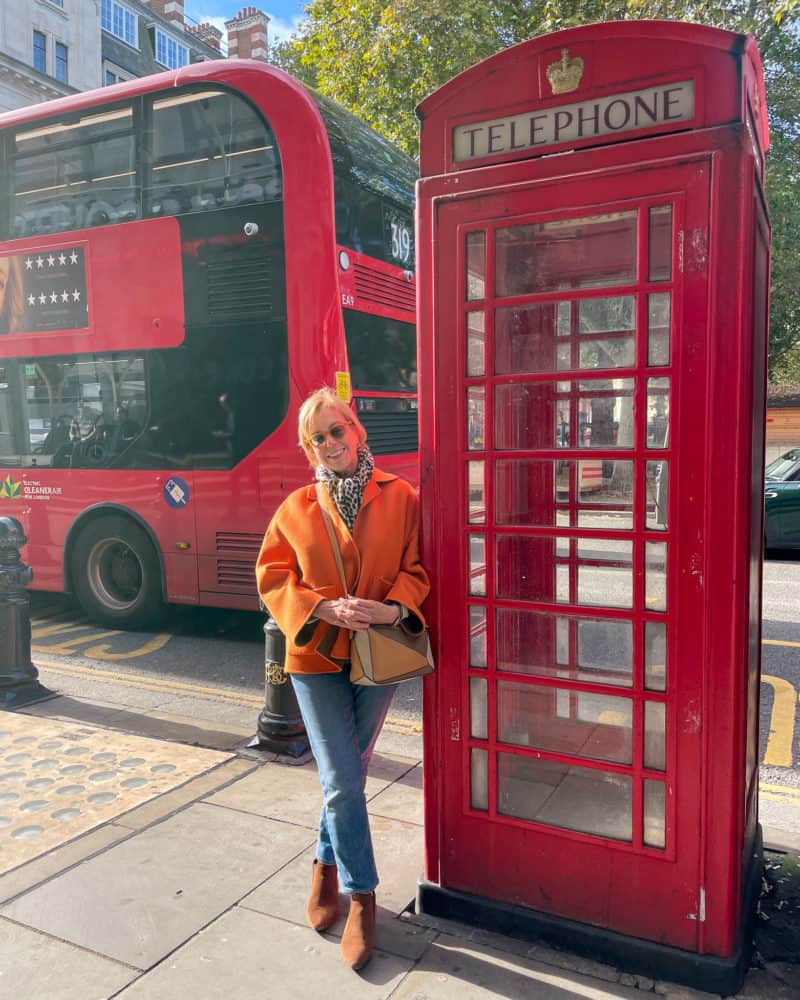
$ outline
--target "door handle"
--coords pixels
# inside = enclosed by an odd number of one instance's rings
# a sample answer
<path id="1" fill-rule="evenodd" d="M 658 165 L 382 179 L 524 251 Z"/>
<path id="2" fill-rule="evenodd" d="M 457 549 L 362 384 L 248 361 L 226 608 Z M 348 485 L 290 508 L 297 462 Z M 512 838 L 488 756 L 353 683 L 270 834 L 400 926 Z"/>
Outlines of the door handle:
<path id="1" fill-rule="evenodd" d="M 777 497 L 778 493 L 775 491 L 766 491 L 765 494 L 765 498 L 768 499 L 772 499 Z"/>

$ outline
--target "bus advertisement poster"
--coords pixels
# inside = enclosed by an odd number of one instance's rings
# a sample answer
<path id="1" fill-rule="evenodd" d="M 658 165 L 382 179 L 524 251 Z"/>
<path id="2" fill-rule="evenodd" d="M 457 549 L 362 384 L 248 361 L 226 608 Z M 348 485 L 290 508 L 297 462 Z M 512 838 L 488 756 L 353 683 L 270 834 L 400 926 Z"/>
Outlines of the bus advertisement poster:
<path id="1" fill-rule="evenodd" d="M 48 249 L 40 247 L 25 253 L 0 258 L 0 333 L 33 333 L 57 330 L 83 329 L 88 327 L 88 309 L 86 290 L 85 247 L 75 244 Z"/>

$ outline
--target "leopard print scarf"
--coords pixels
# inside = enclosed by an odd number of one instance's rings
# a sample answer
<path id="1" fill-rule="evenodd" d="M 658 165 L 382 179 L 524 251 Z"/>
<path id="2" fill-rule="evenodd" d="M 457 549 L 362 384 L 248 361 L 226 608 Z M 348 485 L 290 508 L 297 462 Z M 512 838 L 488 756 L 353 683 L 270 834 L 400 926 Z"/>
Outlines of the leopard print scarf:
<path id="1" fill-rule="evenodd" d="M 364 490 L 373 472 L 374 462 L 371 452 L 365 444 L 358 445 L 358 464 L 352 476 L 342 477 L 321 464 L 316 468 L 315 479 L 325 484 L 329 494 L 339 513 L 351 532 L 354 528 L 355 521 L 361 506 Z"/>

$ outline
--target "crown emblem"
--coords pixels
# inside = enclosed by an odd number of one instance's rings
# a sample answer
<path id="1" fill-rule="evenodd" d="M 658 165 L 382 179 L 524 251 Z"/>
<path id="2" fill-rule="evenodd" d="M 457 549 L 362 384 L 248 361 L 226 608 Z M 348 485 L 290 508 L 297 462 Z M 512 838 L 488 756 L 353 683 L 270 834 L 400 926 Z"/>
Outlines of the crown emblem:
<path id="1" fill-rule="evenodd" d="M 580 83 L 584 67 L 584 60 L 579 57 L 570 58 L 567 49 L 563 48 L 561 60 L 553 63 L 547 67 L 546 74 L 551 86 L 554 95 L 571 92 L 577 89 Z"/>

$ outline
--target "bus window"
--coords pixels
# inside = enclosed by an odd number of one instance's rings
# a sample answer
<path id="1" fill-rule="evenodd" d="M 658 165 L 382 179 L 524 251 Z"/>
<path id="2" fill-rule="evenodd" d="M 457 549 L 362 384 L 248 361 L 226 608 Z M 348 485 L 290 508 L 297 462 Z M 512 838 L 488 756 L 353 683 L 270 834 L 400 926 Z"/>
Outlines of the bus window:
<path id="1" fill-rule="evenodd" d="M 143 359 L 142 355 L 109 355 L 83 355 L 72 358 L 40 358 L 7 362 L 0 387 L 0 419 L 6 432 L 0 436 L 0 465 L 26 467 L 52 466 L 57 468 L 118 467 L 127 463 L 119 460 L 140 438 L 148 422 Z"/>
<path id="2" fill-rule="evenodd" d="M 127 221 L 139 217 L 140 196 L 137 187 L 136 158 L 132 108 L 128 106 L 76 119 L 67 119 L 18 132 L 15 137 L 13 175 L 13 230 L 16 237 L 41 234 Z"/>
<path id="3" fill-rule="evenodd" d="M 197 331 L 192 343 L 193 353 L 193 464 L 195 468 L 231 468 L 253 451 L 282 421 L 288 409 L 288 364 L 282 326 L 274 323 L 269 327 L 241 324 L 224 339 Z"/>
<path id="4" fill-rule="evenodd" d="M 197 327 L 183 346 L 177 349 L 151 352 L 148 382 L 152 404 L 152 429 L 148 443 L 148 460 L 159 466 L 202 469 L 230 469 L 255 449 L 279 424 L 287 413 L 289 388 L 285 336 L 282 324 L 251 324 L 231 327 L 222 338 L 213 327 Z"/>
<path id="5" fill-rule="evenodd" d="M 353 310 L 344 310 L 345 329 L 353 390 L 396 392 L 416 392 L 417 386 L 415 327 L 411 324 Z"/>
<path id="6" fill-rule="evenodd" d="M 341 244 L 407 270 L 415 270 L 413 207 L 413 192 L 417 174 L 414 163 L 348 111 L 314 91 L 309 91 L 325 122 L 331 147 L 336 195 L 336 223 L 337 241 Z"/>
<path id="7" fill-rule="evenodd" d="M 367 433 L 370 447 L 374 455 L 415 452 L 418 448 L 416 341 L 415 326 L 411 324 L 346 308 L 344 312 L 345 331 L 353 390 L 356 394 L 355 404 L 359 418 Z M 383 393 L 402 393 L 406 395 L 388 396 Z M 381 393 L 375 397 L 368 396 L 372 392 Z"/>
<path id="8" fill-rule="evenodd" d="M 152 125 L 152 157 L 151 180 L 148 192 L 149 215 L 174 215 L 236 205 L 250 204 L 279 199 L 282 193 L 282 182 L 277 147 L 271 132 L 263 120 L 244 99 L 223 90 L 192 91 L 157 99 L 153 102 Z"/>

